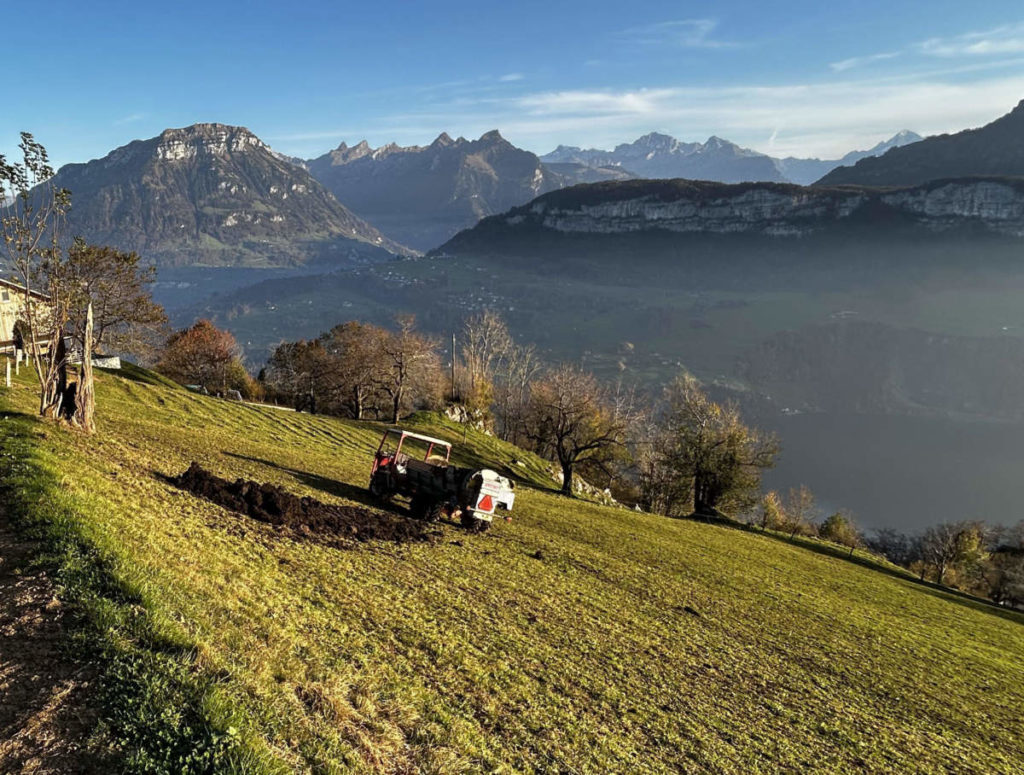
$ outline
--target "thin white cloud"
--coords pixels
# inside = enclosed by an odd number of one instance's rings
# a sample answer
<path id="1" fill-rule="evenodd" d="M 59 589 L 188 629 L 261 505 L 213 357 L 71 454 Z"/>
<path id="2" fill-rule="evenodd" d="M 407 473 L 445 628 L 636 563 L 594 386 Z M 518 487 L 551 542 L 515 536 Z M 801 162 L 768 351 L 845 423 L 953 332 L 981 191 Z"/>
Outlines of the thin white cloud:
<path id="1" fill-rule="evenodd" d="M 939 57 L 964 57 L 1002 55 L 1024 53 L 1024 23 L 1019 24 L 1005 25 L 985 31 L 971 32 L 956 36 L 944 38 L 940 37 L 928 39 L 915 45 L 914 50 L 922 54 Z"/>
<path id="2" fill-rule="evenodd" d="M 142 113 L 134 113 L 118 119 L 113 122 L 114 125 L 121 125 L 138 122 L 144 119 L 146 115 Z"/>
<path id="3" fill-rule="evenodd" d="M 496 126 L 514 143 L 542 153 L 561 143 L 608 148 L 656 129 L 689 141 L 719 135 L 745 146 L 771 154 L 837 158 L 851 149 L 870 147 L 905 127 L 926 135 L 982 125 L 1011 109 L 1024 96 L 1024 73 L 979 79 L 968 82 L 938 78 L 839 81 L 766 86 L 750 85 L 721 88 L 685 87 L 631 90 L 575 90 L 540 92 L 505 98 L 452 101 L 386 119 L 398 134 L 410 126 L 431 127 L 431 133 L 443 129 L 473 137 Z"/>
<path id="4" fill-rule="evenodd" d="M 621 32 L 621 37 L 639 45 L 650 46 L 669 46 L 702 49 L 721 49 L 738 47 L 738 43 L 714 38 L 713 34 L 718 26 L 718 20 L 707 18 L 698 18 L 662 22 L 628 29 Z"/>
<path id="5" fill-rule="evenodd" d="M 498 80 L 501 82 L 513 82 L 520 81 L 524 79 L 524 75 L 521 73 L 516 72 L 512 73 L 508 73 L 501 76 Z"/>
<path id="6" fill-rule="evenodd" d="M 883 60 L 888 60 L 903 56 L 919 58 L 922 56 L 949 59 L 981 58 L 995 56 L 1004 56 L 1024 53 L 1024 23 L 1002 26 L 984 31 L 976 31 L 949 37 L 935 37 L 909 45 L 902 50 L 853 57 L 830 63 L 829 68 L 835 72 L 842 72 Z"/>
<path id="7" fill-rule="evenodd" d="M 829 64 L 830 69 L 836 72 L 842 72 L 876 62 L 885 60 L 889 60 L 900 56 L 900 52 L 887 52 L 870 55 L 854 57 L 834 62 Z"/>

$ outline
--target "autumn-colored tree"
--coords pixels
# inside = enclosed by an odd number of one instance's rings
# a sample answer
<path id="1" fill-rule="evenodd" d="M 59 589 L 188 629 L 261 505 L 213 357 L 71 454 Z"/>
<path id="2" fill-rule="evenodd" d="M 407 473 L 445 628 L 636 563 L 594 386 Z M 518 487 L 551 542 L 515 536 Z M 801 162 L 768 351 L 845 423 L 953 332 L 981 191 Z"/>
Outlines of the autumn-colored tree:
<path id="1" fill-rule="evenodd" d="M 665 390 L 666 406 L 661 423 L 660 454 L 663 464 L 676 470 L 679 476 L 691 484 L 693 513 L 716 515 L 723 509 L 741 509 L 751 507 L 756 501 L 762 470 L 772 466 L 779 447 L 776 439 L 744 424 L 735 405 L 714 403 L 702 390 L 694 378 L 684 375 L 673 381 Z"/>
<path id="2" fill-rule="evenodd" d="M 785 528 L 792 538 L 798 535 L 813 535 L 815 531 L 814 524 L 819 515 L 815 496 L 809 487 L 802 485 L 789 490 L 784 512 L 786 517 Z"/>
<path id="3" fill-rule="evenodd" d="M 240 360 L 240 349 L 234 337 L 229 332 L 218 329 L 210 320 L 202 319 L 192 326 L 174 333 L 168 340 L 162 356 L 157 366 L 158 371 L 181 383 L 199 385 L 212 392 L 236 389 L 245 392 L 249 390 L 248 376 Z"/>
<path id="4" fill-rule="evenodd" d="M 933 569 L 935 581 L 939 584 L 945 584 L 950 571 L 956 571 L 970 573 L 977 570 L 985 554 L 985 527 L 983 523 L 975 521 L 964 521 L 952 523 L 944 523 L 927 528 L 922 537 L 922 553 L 924 563 Z"/>
<path id="5" fill-rule="evenodd" d="M 560 466 L 562 473 L 561 494 L 572 496 L 573 492 L 573 476 L 578 466 L 586 464 L 602 468 L 616 451 L 624 449 L 630 422 L 633 416 L 632 408 L 600 385 L 593 375 L 571 365 L 563 365 L 551 371 L 532 385 L 527 414 L 527 432 L 539 452 L 553 458 Z"/>
<path id="6" fill-rule="evenodd" d="M 94 318 L 93 347 L 98 351 L 110 350 L 122 354 L 148 354 L 153 344 L 151 334 L 162 329 L 168 319 L 162 307 L 154 302 L 149 287 L 156 278 L 155 268 L 143 266 L 138 253 L 121 251 L 111 247 L 91 245 L 76 239 L 68 253 L 68 278 L 74 298 L 68 331 L 80 349 L 84 344 L 84 332 L 87 306 L 92 303 Z"/>
<path id="7" fill-rule="evenodd" d="M 851 557 L 856 548 L 862 544 L 861 536 L 851 516 L 842 512 L 836 512 L 828 517 L 818 526 L 818 536 L 827 541 L 849 548 Z"/>
<path id="8" fill-rule="evenodd" d="M 786 516 L 781 497 L 776 491 L 772 490 L 764 494 L 760 500 L 760 517 L 759 521 L 762 529 L 771 530 L 782 530 L 786 523 Z"/>

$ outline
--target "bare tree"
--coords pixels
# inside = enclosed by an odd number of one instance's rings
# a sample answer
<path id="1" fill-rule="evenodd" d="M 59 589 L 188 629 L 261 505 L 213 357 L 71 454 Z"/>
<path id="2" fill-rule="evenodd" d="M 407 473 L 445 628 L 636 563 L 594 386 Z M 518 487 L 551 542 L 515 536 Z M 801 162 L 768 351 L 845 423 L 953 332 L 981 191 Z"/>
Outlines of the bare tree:
<path id="1" fill-rule="evenodd" d="M 570 365 L 562 365 L 532 385 L 527 420 L 528 435 L 533 440 L 538 451 L 551 457 L 560 465 L 562 473 L 562 493 L 571 496 L 573 492 L 573 477 L 577 466 L 586 463 L 602 466 L 615 450 L 624 448 L 627 432 L 632 416 L 630 406 L 615 401 L 615 397 L 602 388 L 592 375 Z"/>
<path id="2" fill-rule="evenodd" d="M 498 428 L 499 436 L 504 440 L 518 443 L 526 439 L 524 426 L 530 391 L 530 386 L 542 371 L 542 365 L 533 345 L 521 346 L 513 343 L 506 352 L 501 374 L 496 386 L 495 397 L 499 422 Z"/>
<path id="3" fill-rule="evenodd" d="M 436 391 L 440 377 L 440 365 L 437 354 L 438 342 L 415 332 L 415 318 L 411 315 L 402 315 L 397 318 L 399 330 L 383 339 L 381 345 L 387 366 L 377 384 L 390 398 L 391 422 L 398 423 L 411 386 L 420 386 L 420 395 Z"/>
<path id="4" fill-rule="evenodd" d="M 915 561 L 920 559 L 917 555 L 911 537 L 906 534 L 891 528 L 884 528 L 876 531 L 865 539 L 865 543 L 868 549 L 881 555 L 896 565 L 908 567 Z"/>
<path id="5" fill-rule="evenodd" d="M 334 381 L 332 388 L 347 408 L 351 417 L 358 420 L 362 419 L 381 383 L 387 380 L 389 363 L 385 344 L 389 335 L 387 331 L 372 325 L 351 321 L 334 327 L 320 339 L 323 347 L 332 360 Z"/>
<path id="6" fill-rule="evenodd" d="M 66 214 L 70 206 L 70 192 L 55 187 L 52 182 L 53 172 L 45 148 L 28 133 L 22 132 L 19 146 L 24 161 L 11 164 L 0 154 L 0 200 L 7 203 L 0 213 L 0 230 L 3 238 L 6 262 L 24 289 L 24 321 L 28 351 L 39 381 L 40 415 L 55 418 L 61 414 L 67 387 L 67 351 L 63 343 L 64 332 L 72 310 L 66 262 L 63 256 L 61 241 Z"/>
<path id="7" fill-rule="evenodd" d="M 485 411 L 490 408 L 493 397 L 493 388 L 498 364 L 506 358 L 513 343 L 506 324 L 498 314 L 490 309 L 465 319 L 462 335 L 462 354 L 467 385 L 464 400 L 473 408 Z"/>
<path id="8" fill-rule="evenodd" d="M 797 534 L 806 535 L 812 533 L 813 525 L 818 515 L 815 498 L 812 491 L 805 484 L 798 487 L 790 489 L 785 509 L 787 529 L 793 539 Z"/>
<path id="9" fill-rule="evenodd" d="M 307 410 L 312 413 L 329 410 L 331 397 L 334 391 L 334 364 L 319 340 L 306 341 L 302 340 L 296 342 L 283 342 L 275 348 L 269 360 L 265 381 L 273 392 L 286 396 L 297 410 Z"/>
<path id="10" fill-rule="evenodd" d="M 985 574 L 989 596 L 997 603 L 1014 606 L 1024 605 L 1024 520 L 1014 526 L 1000 531 L 986 567 Z"/>

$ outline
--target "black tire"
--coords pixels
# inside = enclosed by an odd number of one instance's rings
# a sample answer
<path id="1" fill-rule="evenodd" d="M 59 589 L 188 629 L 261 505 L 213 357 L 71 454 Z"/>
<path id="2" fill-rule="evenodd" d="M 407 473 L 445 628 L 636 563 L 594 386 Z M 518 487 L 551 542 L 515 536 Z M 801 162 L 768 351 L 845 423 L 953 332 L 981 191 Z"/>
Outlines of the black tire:
<path id="1" fill-rule="evenodd" d="M 394 493 L 388 487 L 386 477 L 377 475 L 372 477 L 369 486 L 369 492 L 375 497 L 383 501 L 387 501 L 391 499 Z"/>
<path id="2" fill-rule="evenodd" d="M 432 523 L 440 521 L 440 520 L 444 514 L 444 502 L 441 500 L 437 500 L 428 504 L 425 513 L 425 518 L 427 521 Z"/>
<path id="3" fill-rule="evenodd" d="M 489 529 L 491 522 L 477 517 L 470 511 L 463 511 L 461 518 L 461 524 L 467 530 L 472 533 L 481 533 L 485 532 Z"/>
<path id="4" fill-rule="evenodd" d="M 428 510 L 430 506 L 430 501 L 426 498 L 420 495 L 413 495 L 410 501 L 409 510 L 410 516 L 414 519 L 423 520 L 428 518 Z"/>

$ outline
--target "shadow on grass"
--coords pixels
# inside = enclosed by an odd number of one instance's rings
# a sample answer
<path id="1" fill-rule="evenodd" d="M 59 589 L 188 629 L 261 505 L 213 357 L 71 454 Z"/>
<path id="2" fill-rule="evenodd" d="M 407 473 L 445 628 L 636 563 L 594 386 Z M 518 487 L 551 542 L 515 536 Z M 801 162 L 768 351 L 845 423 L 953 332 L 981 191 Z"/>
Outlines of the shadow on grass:
<path id="1" fill-rule="evenodd" d="M 691 515 L 672 518 L 722 526 L 758 535 L 843 561 L 858 565 L 867 569 L 882 573 L 900 581 L 919 587 L 928 594 L 979 611 L 995 615 L 1018 624 L 1024 625 L 1024 614 L 1010 610 L 991 601 L 962 591 L 922 579 L 900 568 L 886 566 L 867 556 L 852 554 L 847 549 L 764 529 L 731 520 L 725 517 L 698 515 Z"/>
<path id="2" fill-rule="evenodd" d="M 393 505 L 376 498 L 369 493 L 368 489 L 351 485 L 347 483 L 310 473 L 287 467 L 266 459 L 225 451 L 223 454 L 237 459 L 255 463 L 281 471 L 290 475 L 303 484 L 311 488 L 373 508 L 384 509 L 393 508 Z"/>
<path id="3" fill-rule="evenodd" d="M 103 373 L 123 378 L 131 381 L 155 386 L 170 387 L 181 387 L 165 377 L 126 361 L 122 361 L 122 365 L 121 369 L 115 369 L 97 368 L 97 370 Z"/>

